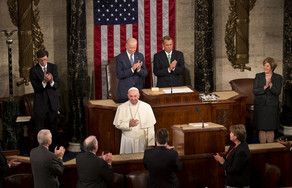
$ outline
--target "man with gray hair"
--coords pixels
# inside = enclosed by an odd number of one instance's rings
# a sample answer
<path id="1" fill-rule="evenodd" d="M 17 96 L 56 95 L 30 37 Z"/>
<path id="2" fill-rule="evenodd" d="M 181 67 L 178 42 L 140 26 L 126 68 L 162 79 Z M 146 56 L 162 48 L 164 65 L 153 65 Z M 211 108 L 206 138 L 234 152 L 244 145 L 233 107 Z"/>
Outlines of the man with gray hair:
<path id="1" fill-rule="evenodd" d="M 83 144 L 83 148 L 85 152 L 79 154 L 76 158 L 76 163 L 78 175 L 79 179 L 78 178 L 77 188 L 85 188 L 106 187 L 110 187 L 111 183 L 112 183 L 113 175 L 111 167 L 112 159 L 112 155 L 111 153 L 103 154 L 103 152 L 101 157 L 97 156 L 96 154 L 98 150 L 98 142 L 95 136 L 90 136 L 85 139 Z"/>
<path id="2" fill-rule="evenodd" d="M 52 135 L 49 129 L 43 129 L 38 132 L 37 138 L 39 145 L 39 146 L 31 150 L 30 155 L 30 159 L 32 171 L 34 179 L 34 187 L 37 188 L 58 188 L 59 186 L 58 176 L 63 174 L 63 170 L 64 168 L 62 159 L 65 152 L 65 150 L 63 146 L 59 147 L 59 149 L 55 148 L 54 152 L 53 154 L 50 150 L 49 152 L 49 146 L 51 145 L 52 141 Z"/>
<path id="3" fill-rule="evenodd" d="M 138 52 L 137 51 L 137 40 L 134 38 L 130 38 L 127 40 L 126 47 L 126 51 L 119 54 L 116 58 L 116 73 L 118 80 L 117 96 L 117 100 L 119 103 L 126 102 L 127 100 L 127 93 L 128 89 L 132 87 L 136 87 L 139 89 L 143 89 L 144 87 L 144 80 L 148 73 L 145 63 L 144 57 L 142 53 Z"/>
<path id="4" fill-rule="evenodd" d="M 166 87 L 181 86 L 185 85 L 185 81 L 184 77 L 185 71 L 185 66 L 184 57 L 183 53 L 179 51 L 174 49 L 174 43 L 173 39 L 169 36 L 165 36 L 164 35 L 162 44 L 163 46 L 163 50 L 154 54 L 153 65 L 153 72 L 156 77 L 157 75 L 157 87 Z"/>
<path id="5" fill-rule="evenodd" d="M 151 146 L 155 145 L 154 132 L 154 125 L 156 121 L 154 114 L 150 105 L 144 102 L 139 100 L 140 95 L 138 88 L 133 87 L 128 90 L 128 101 L 118 106 L 117 112 L 116 112 L 113 124 L 114 124 L 116 128 L 121 129 L 122 133 L 120 148 L 120 154 L 127 153 L 132 153 L 143 152 L 147 146 Z"/>

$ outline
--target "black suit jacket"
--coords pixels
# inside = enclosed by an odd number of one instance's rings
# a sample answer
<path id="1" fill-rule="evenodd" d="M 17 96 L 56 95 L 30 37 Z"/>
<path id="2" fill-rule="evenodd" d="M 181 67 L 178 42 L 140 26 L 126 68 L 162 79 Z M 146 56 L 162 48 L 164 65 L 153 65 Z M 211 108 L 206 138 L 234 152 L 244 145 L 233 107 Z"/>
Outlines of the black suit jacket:
<path id="1" fill-rule="evenodd" d="M 226 175 L 226 185 L 228 186 L 237 187 L 248 186 L 250 183 L 250 151 L 248 147 L 248 144 L 244 142 L 244 143 L 239 144 L 236 148 L 232 149 L 235 146 L 230 146 L 228 152 L 227 150 L 228 157 L 224 156 L 225 160 L 224 164 L 223 162 L 223 167 L 225 171 Z"/>
<path id="2" fill-rule="evenodd" d="M 4 187 L 3 182 L 4 184 L 4 177 L 7 175 L 9 167 L 7 163 L 7 161 L 4 155 L 0 152 L 0 188 L 3 188 Z"/>
<path id="3" fill-rule="evenodd" d="M 184 77 L 185 69 L 185 65 L 183 53 L 179 51 L 175 50 L 172 51 L 171 60 L 171 62 L 176 59 L 177 63 L 175 70 L 170 72 L 169 74 L 168 70 L 169 64 L 165 51 L 164 50 L 159 52 L 154 55 L 153 66 L 154 66 L 153 71 L 155 76 L 157 76 L 157 87 L 166 87 L 177 86 L 181 86 L 185 85 Z"/>
<path id="4" fill-rule="evenodd" d="M 255 124 L 259 131 L 260 130 L 267 131 L 276 130 L 278 127 L 280 123 L 279 118 L 279 96 L 281 92 L 282 86 L 282 76 L 278 74 L 274 73 L 273 73 L 271 78 L 272 86 L 271 88 L 268 88 L 264 90 L 264 86 L 266 83 L 265 74 L 264 72 L 256 74 L 256 75 L 254 82 L 253 89 L 253 90 L 255 98 L 254 99 L 254 120 Z"/>
<path id="5" fill-rule="evenodd" d="M 31 165 L 34 181 L 34 187 L 37 188 L 58 188 L 59 186 L 58 176 L 62 174 L 64 168 L 62 160 L 57 158 L 54 153 L 50 152 L 48 149 L 43 146 L 39 146 L 31 150 L 30 155 L 30 159 Z"/>
<path id="6" fill-rule="evenodd" d="M 254 81 L 253 90 L 255 97 L 254 105 L 258 105 L 277 106 L 279 105 L 279 96 L 281 92 L 282 86 L 282 76 L 278 74 L 274 73 L 273 73 L 271 78 L 272 86 L 271 88 L 266 88 L 268 89 L 264 90 L 264 85 L 266 84 L 265 73 L 263 72 L 258 74 L 257 73 Z"/>
<path id="7" fill-rule="evenodd" d="M 149 178 L 148 187 L 155 188 L 165 187 L 169 188 L 174 187 L 178 187 L 179 183 L 175 173 L 176 172 L 182 168 L 182 165 L 180 161 L 179 162 L 178 154 L 175 150 L 171 149 L 167 149 L 166 147 L 162 146 L 157 146 L 157 147 L 150 149 L 146 149 L 144 153 L 144 157 L 143 160 L 145 168 L 149 171 Z"/>
<path id="8" fill-rule="evenodd" d="M 56 112 L 59 110 L 59 92 L 58 94 L 59 80 L 58 73 L 56 65 L 51 63 L 47 63 L 47 72 L 51 73 L 53 76 L 54 84 L 52 88 L 48 82 L 47 86 L 45 88 L 43 87 L 42 82 L 44 78 L 44 73 L 40 65 L 37 63 L 35 66 L 30 69 L 30 80 L 34 90 L 34 105 L 33 107 L 34 113 L 41 115 L 46 113 L 49 109 Z"/>
<path id="9" fill-rule="evenodd" d="M 109 187 L 111 184 L 113 175 L 111 167 L 105 161 L 94 154 L 90 152 L 83 152 L 85 153 L 80 153 L 76 158 L 76 164 L 79 178 L 78 179 L 77 188 L 97 188 L 95 187 L 102 188 Z"/>
<path id="10" fill-rule="evenodd" d="M 134 62 L 137 62 L 139 59 L 142 63 L 143 61 L 142 66 L 140 71 L 138 72 L 137 70 L 133 73 L 131 69 L 132 66 L 128 56 L 126 52 L 123 52 L 116 57 L 116 74 L 119 81 L 118 83 L 117 94 L 117 98 L 118 102 L 124 102 L 128 100 L 127 94 L 128 90 L 132 87 L 137 87 L 135 88 L 142 89 L 144 86 L 144 80 L 148 73 L 145 64 L 144 55 L 138 52 L 135 52 L 134 57 Z"/>

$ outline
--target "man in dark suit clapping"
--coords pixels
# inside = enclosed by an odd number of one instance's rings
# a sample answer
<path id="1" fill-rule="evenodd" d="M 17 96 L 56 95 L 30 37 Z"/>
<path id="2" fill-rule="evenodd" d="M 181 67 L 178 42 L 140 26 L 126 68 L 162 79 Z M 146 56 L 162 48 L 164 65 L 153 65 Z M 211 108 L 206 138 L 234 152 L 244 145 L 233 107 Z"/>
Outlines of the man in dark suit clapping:
<path id="1" fill-rule="evenodd" d="M 159 52 L 154 55 L 153 66 L 154 66 L 153 71 L 155 76 L 157 76 L 157 87 L 166 87 L 181 86 L 185 85 L 184 75 L 185 71 L 185 65 L 183 53 L 174 49 L 173 50 L 174 46 L 172 38 L 168 36 L 164 36 L 166 37 L 163 37 L 163 50 Z"/>
<path id="2" fill-rule="evenodd" d="M 54 153 L 50 152 L 49 149 L 50 144 L 51 146 L 52 140 L 52 135 L 49 129 L 43 129 L 38 132 L 37 139 L 39 143 L 39 146 L 31 150 L 30 155 L 30 159 L 31 165 L 34 181 L 34 187 L 37 188 L 58 188 L 59 186 L 58 176 L 62 175 L 64 167 L 63 165 L 63 161 L 62 159 L 65 152 L 65 151 L 64 147 L 56 148 L 55 149 Z"/>
<path id="3" fill-rule="evenodd" d="M 119 81 L 118 84 L 117 95 L 117 99 L 119 103 L 126 102 L 128 99 L 127 94 L 129 89 L 132 87 L 137 87 L 140 91 L 144 86 L 144 80 L 148 73 L 145 65 L 143 53 L 136 52 L 137 48 L 137 41 L 135 38 L 131 38 L 127 40 L 126 48 L 126 52 L 124 52 L 120 54 L 116 57 L 116 74 Z"/>
<path id="4" fill-rule="evenodd" d="M 98 150 L 98 142 L 95 136 L 88 136 L 84 141 L 84 148 L 85 152 L 79 154 L 76 159 L 76 163 L 78 174 L 79 180 L 78 178 L 77 188 L 94 188 L 98 187 L 103 188 L 108 187 L 111 185 L 113 177 L 112 168 L 111 170 L 112 155 L 111 153 L 103 154 L 100 157 L 95 154 Z"/>
<path id="5" fill-rule="evenodd" d="M 57 118 L 59 107 L 59 92 L 58 94 L 59 80 L 58 73 L 56 65 L 48 62 L 48 51 L 44 50 L 39 50 L 35 53 L 38 59 L 38 63 L 33 66 L 30 70 L 30 79 L 34 92 L 33 118 L 37 131 L 46 128 L 50 130 L 55 137 L 56 131 Z M 52 144 L 55 145 L 55 142 Z"/>
<path id="6" fill-rule="evenodd" d="M 149 171 L 149 183 L 148 187 L 155 188 L 161 187 L 165 187 L 174 188 L 179 187 L 179 182 L 177 177 L 175 173 L 180 170 L 181 170 L 182 166 L 181 162 L 179 160 L 177 151 L 172 147 L 167 144 L 169 138 L 169 134 L 166 128 L 162 128 L 157 131 L 156 136 L 156 142 L 157 146 L 154 148 L 145 150 L 144 157 L 143 159 L 145 168 Z"/>

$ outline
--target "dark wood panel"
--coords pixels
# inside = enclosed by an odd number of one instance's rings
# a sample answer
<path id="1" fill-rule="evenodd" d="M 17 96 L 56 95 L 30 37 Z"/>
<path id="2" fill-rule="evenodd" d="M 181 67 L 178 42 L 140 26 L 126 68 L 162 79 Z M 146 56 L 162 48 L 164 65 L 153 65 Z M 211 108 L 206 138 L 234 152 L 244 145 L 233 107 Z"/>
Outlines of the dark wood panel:
<path id="1" fill-rule="evenodd" d="M 119 153 L 119 151 L 121 135 L 120 131 L 114 127 L 113 122 L 116 111 L 115 107 L 111 109 L 105 108 L 97 108 L 93 107 L 88 110 L 87 109 L 88 116 L 87 125 L 87 135 L 95 135 L 99 141 L 99 145 L 100 151 L 109 151 L 115 153 Z"/>
<path id="2" fill-rule="evenodd" d="M 155 126 L 155 130 L 162 128 L 167 128 L 170 133 L 170 144 L 172 144 L 172 135 L 171 126 L 177 124 L 184 124 L 196 122 L 212 122 L 224 125 L 228 129 L 230 125 L 240 123 L 245 124 L 245 108 L 241 108 L 245 105 L 245 97 L 238 97 L 233 99 L 209 103 L 197 101 L 175 103 L 171 102 L 167 106 L 165 99 L 161 99 L 164 104 L 151 104 L 157 122 Z M 98 137 L 100 150 L 106 151 L 110 151 L 114 154 L 118 154 L 120 145 L 121 131 L 114 127 L 113 122 L 117 106 L 111 105 L 97 105 L 98 101 L 93 105 L 89 102 L 86 106 L 86 119 L 87 135 L 95 135 Z M 187 95 L 177 95 L 181 97 L 185 96 L 190 97 Z M 182 98 L 181 101 L 185 101 Z M 102 101 L 101 104 L 105 104 Z M 228 135 L 226 135 L 227 140 Z"/>
<path id="3" fill-rule="evenodd" d="M 188 88 L 194 91 L 190 93 L 180 93 L 162 94 L 164 89 L 171 89 L 169 88 L 159 88 L 160 91 L 158 93 L 156 92 L 152 92 L 151 89 L 143 89 L 141 92 L 141 99 L 149 104 L 153 107 L 164 106 L 174 105 L 185 104 L 193 103 L 199 100 L 199 93 L 190 88 Z M 178 88 L 187 88 L 183 86 L 181 87 L 173 87 L 173 89 Z"/>
<path id="4" fill-rule="evenodd" d="M 179 157 L 183 164 L 183 169 L 177 173 L 181 187 L 189 187 L 200 188 L 205 187 L 220 188 L 224 187 L 224 180 L 225 178 L 223 168 L 216 162 L 211 154 L 196 154 L 192 155 L 184 155 Z M 266 163 L 277 166 L 280 170 L 281 174 L 279 181 L 279 187 L 285 187 L 292 186 L 291 174 L 292 156 L 290 152 L 281 148 L 267 148 L 266 145 L 262 145 L 264 149 L 253 149 L 251 152 L 251 187 L 264 187 L 265 183 L 269 183 L 270 179 L 265 176 L 265 167 Z M 125 175 L 129 174 L 131 172 L 136 171 L 145 170 L 143 163 L 143 153 L 138 157 L 131 158 L 131 155 L 126 156 L 121 156 L 122 160 L 117 161 L 113 161 L 113 171 Z M 78 177 L 75 162 L 71 164 L 66 164 L 64 173 L 60 178 L 60 184 L 65 188 L 72 188 L 76 187 Z M 23 173 L 31 173 L 29 160 L 27 163 L 23 163 L 17 167 L 10 169 L 10 174 Z"/>
<path id="5" fill-rule="evenodd" d="M 176 125 L 172 127 L 173 137 L 173 144 L 179 154 L 184 155 L 196 154 L 209 153 L 219 153 L 224 152 L 225 148 L 225 136 L 226 128 L 217 124 L 209 123 L 208 127 L 202 128 L 194 128 L 190 125 Z"/>
<path id="6" fill-rule="evenodd" d="M 212 155 L 205 154 L 203 154 L 198 155 L 194 155 L 187 157 L 182 157 L 181 160 L 183 163 L 183 169 L 177 174 L 180 182 L 181 187 L 188 187 L 201 188 L 205 187 L 220 188 L 224 187 L 224 172 L 223 170 L 215 160 L 214 160 Z"/>

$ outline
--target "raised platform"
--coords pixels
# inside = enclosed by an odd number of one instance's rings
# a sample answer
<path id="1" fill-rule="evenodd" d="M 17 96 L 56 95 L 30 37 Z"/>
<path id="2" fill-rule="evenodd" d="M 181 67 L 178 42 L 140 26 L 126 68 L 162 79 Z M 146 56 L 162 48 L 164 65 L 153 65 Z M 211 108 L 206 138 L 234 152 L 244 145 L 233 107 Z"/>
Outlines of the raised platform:
<path id="1" fill-rule="evenodd" d="M 172 132 L 171 127 L 172 125 L 193 123 L 198 122 L 213 122 L 224 126 L 228 130 L 230 125 L 235 124 L 245 124 L 246 102 L 246 97 L 240 95 L 232 91 L 215 92 L 219 96 L 219 100 L 214 102 L 203 102 L 198 99 L 198 93 L 196 92 L 167 94 L 163 93 L 154 94 L 151 90 L 142 90 L 142 100 L 148 102 L 152 107 L 156 119 L 155 130 L 162 128 L 166 128 L 170 133 L 170 144 L 172 144 Z M 89 100 L 85 107 L 86 117 L 86 131 L 87 135 L 96 135 L 99 141 L 99 147 L 101 151 L 109 151 L 115 154 L 119 153 L 121 135 L 121 131 L 114 127 L 113 122 L 118 104 L 111 100 Z"/>

